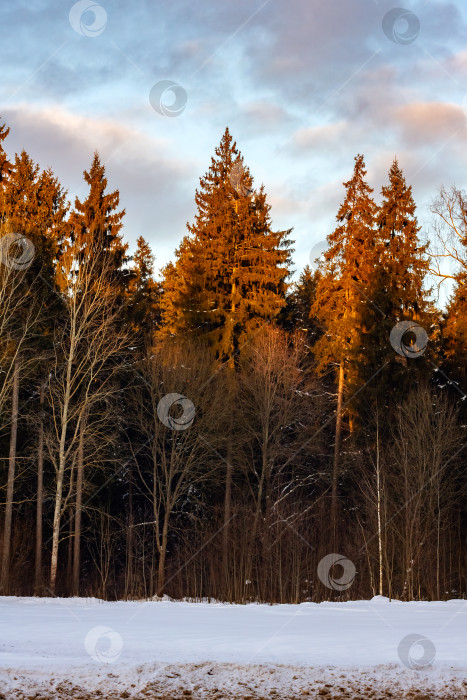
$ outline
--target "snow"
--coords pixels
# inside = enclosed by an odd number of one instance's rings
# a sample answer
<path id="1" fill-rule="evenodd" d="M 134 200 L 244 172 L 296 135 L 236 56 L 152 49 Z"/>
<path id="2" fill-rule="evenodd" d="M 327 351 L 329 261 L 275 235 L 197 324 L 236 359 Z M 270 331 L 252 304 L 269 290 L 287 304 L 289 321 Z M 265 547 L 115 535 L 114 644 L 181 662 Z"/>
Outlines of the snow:
<path id="1" fill-rule="evenodd" d="M 274 687 L 289 692 L 295 682 L 298 693 L 305 683 L 347 683 L 364 674 L 366 681 L 392 683 L 405 687 L 427 684 L 432 688 L 454 683 L 461 694 L 451 697 L 466 697 L 467 679 L 467 601 L 425 602 L 404 603 L 380 597 L 367 601 L 308 603 L 297 605 L 236 605 L 163 601 L 107 602 L 91 599 L 26 598 L 0 597 L 0 684 L 16 698 L 20 688 L 49 688 L 63 680 L 89 690 L 130 688 L 134 695 L 146 684 L 175 684 L 197 687 L 201 697 L 211 697 L 208 685 L 233 691 L 235 684 L 259 685 L 265 694 L 274 676 Z M 417 633 L 426 642 L 425 658 L 422 647 L 402 640 Z M 435 655 L 431 664 L 430 649 Z M 62 697 L 58 691 L 52 697 Z"/>

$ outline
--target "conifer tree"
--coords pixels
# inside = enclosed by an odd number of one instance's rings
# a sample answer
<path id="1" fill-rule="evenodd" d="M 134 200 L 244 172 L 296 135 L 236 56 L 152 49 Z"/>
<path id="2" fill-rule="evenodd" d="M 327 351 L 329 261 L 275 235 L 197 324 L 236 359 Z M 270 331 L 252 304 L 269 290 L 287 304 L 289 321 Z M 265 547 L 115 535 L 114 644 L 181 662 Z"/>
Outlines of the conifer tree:
<path id="1" fill-rule="evenodd" d="M 135 333 L 139 334 L 145 342 L 151 342 L 154 333 L 160 322 L 160 305 L 161 287 L 159 283 L 155 281 L 153 276 L 154 256 L 149 245 L 141 235 L 137 240 L 137 249 L 133 257 L 133 263 L 128 284 L 128 307 L 129 319 Z"/>
<path id="2" fill-rule="evenodd" d="M 126 277 L 122 270 L 122 266 L 128 260 L 127 255 L 128 244 L 124 243 L 121 235 L 122 221 L 126 210 L 117 211 L 119 204 L 119 191 L 106 192 L 108 182 L 105 173 L 105 166 L 101 164 L 99 155 L 96 151 L 89 171 L 84 171 L 84 178 L 89 187 L 89 192 L 87 197 L 83 202 L 76 198 L 75 203 L 75 210 L 72 214 L 70 220 L 72 231 L 72 246 L 71 255 L 83 262 L 87 259 L 92 259 L 94 272 L 99 277 L 101 270 L 111 271 L 111 275 L 120 280 L 123 288 Z M 101 264 L 96 263 L 100 260 Z"/>
<path id="3" fill-rule="evenodd" d="M 37 209 L 37 191 L 40 168 L 24 150 L 19 154 L 15 154 L 15 160 L 10 171 L 10 175 L 4 186 L 5 193 L 4 202 L 4 215 L 9 224 L 9 229 L 23 236 L 34 235 L 36 229 L 34 219 Z"/>
<path id="4" fill-rule="evenodd" d="M 248 334 L 261 323 L 276 316 L 285 303 L 290 249 L 289 231 L 272 231 L 264 186 L 253 191 L 253 179 L 227 128 L 205 176 L 200 179 L 200 187 L 196 193 L 197 211 L 193 225 L 187 224 L 189 232 L 178 250 L 175 264 L 166 266 L 163 301 L 163 318 L 166 329 L 171 333 L 201 334 L 208 338 L 216 356 L 221 361 L 231 360 Z"/>
<path id="5" fill-rule="evenodd" d="M 3 210 L 2 235 L 8 235 L 3 245 L 2 253 L 14 262 L 19 260 L 21 264 L 16 270 L 22 274 L 16 276 L 17 296 L 29 302 L 24 305 L 24 313 L 17 315 L 18 330 L 27 324 L 32 312 L 36 318 L 35 339 L 36 359 L 38 359 L 37 350 L 49 344 L 55 316 L 60 307 L 60 298 L 57 283 L 59 252 L 67 233 L 66 217 L 68 208 L 65 192 L 51 170 L 40 172 L 39 168 L 24 150 L 20 155 L 16 154 L 14 163 L 3 186 Z"/>
<path id="6" fill-rule="evenodd" d="M 26 288 L 33 282 L 37 283 L 38 275 L 49 290 L 45 292 L 48 296 L 55 283 L 56 269 L 60 249 L 67 234 L 66 218 L 68 207 L 66 200 L 66 193 L 50 169 L 41 173 L 39 167 L 26 152 L 22 151 L 20 155 L 16 155 L 9 176 L 4 185 L 4 200 L 3 205 L 5 230 L 24 238 L 33 245 L 27 251 L 30 257 L 24 267 L 24 283 Z"/>
<path id="7" fill-rule="evenodd" d="M 250 334 L 262 324 L 276 317 L 285 303 L 291 243 L 288 238 L 290 230 L 273 232 L 264 187 L 254 190 L 252 176 L 227 128 L 211 160 L 211 166 L 201 181 L 195 197 L 197 211 L 193 224 L 186 224 L 190 235 L 186 235 L 176 253 L 176 261 L 164 269 L 162 304 L 163 331 L 167 333 L 188 337 L 201 336 L 207 340 L 217 361 L 226 363 L 230 370 L 235 368 L 235 357 Z M 233 416 L 231 411 L 230 422 L 225 431 L 225 460 L 227 465 L 224 496 L 223 553 L 224 571 L 227 567 L 231 502 L 233 435 Z M 227 380 L 228 391 L 227 402 L 234 403 L 236 392 L 236 379 L 231 370 Z"/>
<path id="8" fill-rule="evenodd" d="M 60 301 L 58 284 L 61 274 L 59 265 L 60 255 L 68 234 L 66 193 L 58 180 L 50 169 L 42 172 L 26 152 L 22 151 L 20 155 L 16 154 L 9 176 L 4 185 L 3 209 L 4 213 L 3 231 L 18 237 L 18 242 L 11 245 L 8 252 L 14 258 L 26 261 L 21 267 L 21 293 L 32 300 L 30 306 L 41 307 L 40 322 L 43 334 L 50 332 L 54 322 L 54 315 L 59 311 Z M 35 340 L 39 341 L 39 334 Z"/>
<path id="9" fill-rule="evenodd" d="M 313 345 L 316 341 L 320 333 L 319 331 L 320 325 L 315 316 L 312 315 L 311 310 L 314 305 L 316 294 L 317 282 L 319 274 L 317 271 L 312 271 L 309 266 L 306 266 L 297 281 L 292 287 L 286 298 L 286 304 L 281 311 L 279 317 L 279 323 L 285 330 L 290 331 L 300 330 L 307 333 L 307 345 Z"/>
<path id="10" fill-rule="evenodd" d="M 409 314 L 418 317 L 425 306 L 423 284 L 428 265 L 425 256 L 427 245 L 422 245 L 419 239 L 421 228 L 418 224 L 415 204 L 412 193 L 412 187 L 408 186 L 397 160 L 395 158 L 389 171 L 389 184 L 382 187 L 383 199 L 377 214 L 377 223 L 379 228 L 380 262 L 378 283 L 380 295 L 377 300 L 381 302 L 383 312 L 394 319 L 401 319 Z"/>
<path id="11" fill-rule="evenodd" d="M 36 220 L 37 230 L 42 232 L 48 241 L 49 253 L 48 265 L 54 269 L 47 272 L 54 276 L 57 289 L 64 288 L 64 280 L 62 279 L 64 272 L 61 262 L 64 251 L 69 243 L 70 235 L 70 228 L 68 218 L 69 205 L 67 201 L 67 193 L 62 187 L 60 183 L 51 170 L 47 169 L 40 174 L 37 185 L 37 211 Z"/>
<path id="12" fill-rule="evenodd" d="M 376 380 L 369 388 L 370 393 L 378 392 L 385 397 L 385 405 L 389 405 L 390 396 L 399 399 L 408 391 L 408 386 L 420 378 L 420 372 L 432 371 L 423 360 L 411 361 L 409 369 L 406 359 L 395 352 L 389 341 L 391 331 L 398 322 L 406 320 L 414 321 L 429 333 L 433 317 L 430 313 L 423 282 L 429 265 L 426 256 L 427 245 L 422 245 L 419 236 L 421 230 L 416 217 L 416 209 L 411 186 L 407 185 L 402 171 L 396 158 L 390 167 L 388 184 L 382 187 L 382 201 L 377 213 L 377 265 L 362 325 L 362 353 L 359 364 L 358 379 L 359 384 L 365 383 L 381 368 Z M 361 399 L 368 405 L 369 393 L 365 392 Z M 411 339 L 409 334 L 403 338 L 406 344 L 410 344 Z"/>
<path id="13" fill-rule="evenodd" d="M 449 301 L 443 324 L 443 348 L 449 375 L 452 379 L 459 383 L 463 392 L 466 392 L 467 382 L 467 277 L 464 282 L 456 287 Z"/>
<path id="14" fill-rule="evenodd" d="M 329 246 L 324 255 L 324 262 L 320 265 L 315 300 L 312 311 L 327 330 L 313 347 L 319 371 L 325 373 L 331 363 L 337 370 L 337 405 L 331 504 L 331 518 L 334 540 L 336 536 L 337 518 L 337 489 L 344 400 L 348 395 L 348 387 L 355 383 L 356 363 L 361 351 L 362 323 L 368 296 L 371 292 L 377 259 L 377 247 L 375 241 L 375 227 L 376 206 L 372 197 L 372 189 L 365 180 L 366 172 L 363 155 L 355 157 L 355 165 L 352 178 L 344 183 L 346 197 L 337 214 L 338 227 L 327 238 Z"/>

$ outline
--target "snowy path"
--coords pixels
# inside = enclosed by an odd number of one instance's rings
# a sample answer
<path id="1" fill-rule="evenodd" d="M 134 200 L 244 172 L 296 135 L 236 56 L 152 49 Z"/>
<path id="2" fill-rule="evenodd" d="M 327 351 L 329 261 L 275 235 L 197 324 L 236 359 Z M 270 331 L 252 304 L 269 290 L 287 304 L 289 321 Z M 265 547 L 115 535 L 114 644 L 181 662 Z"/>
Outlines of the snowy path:
<path id="1" fill-rule="evenodd" d="M 392 603 L 384 599 L 335 603 L 266 606 L 171 602 L 105 602 L 81 599 L 43 599 L 0 597 L 0 685 L 6 697 L 20 697 L 20 691 L 40 687 L 42 691 L 64 680 L 92 691 L 104 688 L 106 694 L 123 690 L 136 697 L 144 687 L 150 688 L 144 697 L 177 697 L 156 694 L 162 686 L 185 686 L 201 697 L 216 697 L 214 688 L 223 686 L 223 697 L 239 683 L 246 683 L 251 697 L 261 697 L 270 690 L 271 675 L 280 698 L 292 692 L 302 693 L 305 684 L 319 679 L 321 694 L 330 693 L 338 681 L 344 685 L 359 674 L 388 685 L 392 680 L 402 688 L 417 687 L 437 688 L 452 682 L 460 694 L 451 697 L 467 697 L 467 603 L 467 601 Z M 424 647 L 413 645 L 407 637 L 416 634 L 425 638 Z M 212 694 L 202 695 L 203 681 Z M 322 684 L 327 682 L 332 687 L 326 691 Z M 49 697 L 62 697 L 58 691 Z"/>

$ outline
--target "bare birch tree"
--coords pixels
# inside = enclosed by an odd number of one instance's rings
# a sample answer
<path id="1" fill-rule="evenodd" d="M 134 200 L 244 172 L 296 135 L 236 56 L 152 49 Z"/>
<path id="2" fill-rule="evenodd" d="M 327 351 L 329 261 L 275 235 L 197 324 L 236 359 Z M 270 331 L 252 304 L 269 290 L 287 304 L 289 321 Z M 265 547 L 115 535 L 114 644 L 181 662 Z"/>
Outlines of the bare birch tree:
<path id="1" fill-rule="evenodd" d="M 89 430 L 89 419 L 86 427 L 82 427 L 91 407 L 110 398 L 116 391 L 115 377 L 121 371 L 125 349 L 128 345 L 128 336 L 121 328 L 119 333 L 115 332 L 117 322 L 120 318 L 120 311 L 115 304 L 116 290 L 110 280 L 108 264 L 96 256 L 79 263 L 73 259 L 69 269 L 73 275 L 68 289 L 64 295 L 64 314 L 57 338 L 53 375 L 47 393 L 48 402 L 52 415 L 53 430 L 47 437 L 49 455 L 55 470 L 54 507 L 50 572 L 50 590 L 55 591 L 57 577 L 61 519 L 72 495 L 70 478 L 74 468 L 80 463 L 80 437 L 84 440 L 82 430 Z M 80 479 L 80 489 L 82 485 L 82 473 Z M 82 505 L 79 500 L 79 513 Z"/>

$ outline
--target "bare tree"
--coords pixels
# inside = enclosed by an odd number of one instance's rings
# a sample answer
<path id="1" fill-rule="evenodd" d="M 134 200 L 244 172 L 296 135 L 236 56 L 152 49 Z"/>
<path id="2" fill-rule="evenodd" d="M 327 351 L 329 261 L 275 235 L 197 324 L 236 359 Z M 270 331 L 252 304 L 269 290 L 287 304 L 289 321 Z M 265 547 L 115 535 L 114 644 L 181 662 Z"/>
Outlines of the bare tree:
<path id="1" fill-rule="evenodd" d="M 219 440 L 216 428 L 225 410 L 225 387 L 222 373 L 212 375 L 212 359 L 208 351 L 191 345 L 176 344 L 169 340 L 150 350 L 138 369 L 142 382 L 140 387 L 132 392 L 131 410 L 141 443 L 132 445 L 141 491 L 151 505 L 156 545 L 158 556 L 156 594 L 162 595 L 165 586 L 167 549 L 170 535 L 176 527 L 175 516 L 181 512 L 194 513 L 201 497 L 200 491 L 203 484 L 212 479 L 224 465 L 218 451 Z"/>
<path id="2" fill-rule="evenodd" d="M 403 572 L 402 595 L 409 600 L 420 594 L 420 586 L 427 583 L 431 577 L 422 575 L 428 567 L 435 567 L 436 597 L 440 595 L 440 569 L 441 551 L 440 534 L 447 527 L 454 504 L 462 497 L 457 488 L 456 462 L 463 448 L 463 430 L 459 427 L 455 408 L 449 404 L 446 398 L 433 395 L 429 388 L 422 386 L 410 394 L 405 402 L 398 408 L 393 436 L 394 443 L 391 451 L 390 496 L 393 510 L 387 522 L 395 532 L 395 545 L 400 547 Z"/>
<path id="3" fill-rule="evenodd" d="M 439 278 L 441 282 L 447 280 L 452 280 L 461 284 L 467 273 L 467 196 L 465 192 L 453 186 L 449 189 L 442 187 L 439 195 L 432 205 L 432 212 L 435 216 L 435 229 L 437 241 L 437 246 L 432 252 L 432 261 L 430 272 Z M 449 269 L 442 262 L 452 263 Z"/>
<path id="4" fill-rule="evenodd" d="M 245 439 L 245 469 L 253 505 L 253 515 L 249 533 L 250 545 L 250 567 L 246 577 L 250 579 L 257 535 L 261 533 L 265 549 L 271 546 L 271 522 L 279 517 L 285 500 L 292 501 L 298 489 L 311 484 L 312 474 L 302 466 L 321 438 L 310 439 L 317 426 L 316 420 L 319 413 L 319 402 L 315 394 L 318 383 L 303 368 L 303 362 L 307 352 L 303 339 L 298 336 L 291 338 L 277 328 L 265 327 L 245 351 L 240 378 L 239 407 Z M 289 523 L 297 521 L 303 513 L 303 509 L 298 509 L 295 515 Z"/>
<path id="5" fill-rule="evenodd" d="M 57 576 L 61 518 L 72 494 L 71 477 L 77 459 L 80 464 L 80 438 L 85 418 L 91 407 L 112 397 L 116 391 L 115 377 L 122 369 L 125 350 L 128 346 L 128 336 L 120 326 L 118 334 L 116 329 L 121 313 L 115 302 L 117 291 L 109 275 L 109 263 L 96 256 L 84 262 L 71 261 L 70 270 L 73 274 L 68 290 L 64 295 L 64 317 L 58 335 L 52 380 L 49 385 L 47 397 L 52 416 L 52 430 L 47 437 L 49 455 L 55 470 L 55 486 L 51 560 L 50 571 L 50 588 L 54 592 Z"/>

